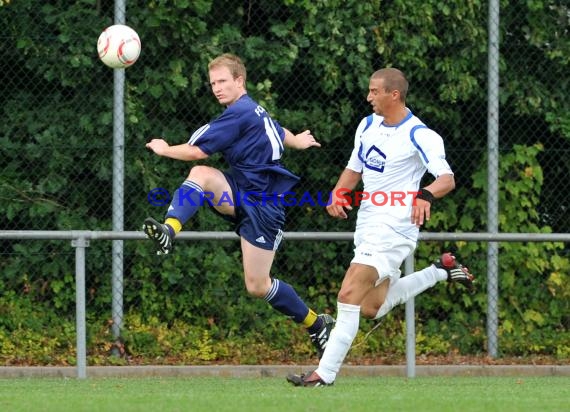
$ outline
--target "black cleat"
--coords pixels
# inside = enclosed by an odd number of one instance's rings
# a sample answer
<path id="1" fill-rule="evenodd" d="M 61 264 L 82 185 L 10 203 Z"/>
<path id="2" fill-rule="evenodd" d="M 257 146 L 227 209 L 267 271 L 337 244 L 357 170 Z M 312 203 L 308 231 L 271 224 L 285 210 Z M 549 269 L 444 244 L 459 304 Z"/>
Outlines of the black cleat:
<path id="1" fill-rule="evenodd" d="M 448 277 L 448 282 L 455 282 L 460 284 L 467 288 L 467 289 L 472 295 L 475 291 L 474 282 L 474 276 L 469 272 L 468 268 L 457 262 L 455 256 L 448 252 L 441 255 L 440 259 L 433 264 L 437 267 L 446 270 Z"/>
<path id="2" fill-rule="evenodd" d="M 321 359 L 325 349 L 330 336 L 332 330 L 336 321 L 333 317 L 327 314 L 321 314 L 317 316 L 323 320 L 323 325 L 319 331 L 310 335 L 311 340 L 317 352 L 318 358 Z"/>
<path id="3" fill-rule="evenodd" d="M 144 232 L 148 238 L 154 241 L 157 251 L 157 255 L 165 254 L 169 254 L 173 249 L 173 240 L 169 229 L 167 225 L 158 222 L 151 217 L 145 219 L 142 228 Z"/>
<path id="4" fill-rule="evenodd" d="M 311 387 L 332 386 L 335 382 L 329 383 L 324 382 L 316 372 L 312 371 L 307 373 L 299 374 L 289 374 L 287 377 L 287 381 L 295 386 L 302 387 Z"/>

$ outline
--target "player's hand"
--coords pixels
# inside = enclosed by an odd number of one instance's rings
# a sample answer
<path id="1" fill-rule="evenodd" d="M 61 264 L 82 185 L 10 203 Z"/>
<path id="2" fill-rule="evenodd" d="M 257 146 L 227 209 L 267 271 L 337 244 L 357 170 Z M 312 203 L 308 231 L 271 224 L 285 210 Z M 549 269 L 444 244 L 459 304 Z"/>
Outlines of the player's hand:
<path id="1" fill-rule="evenodd" d="M 343 198 L 338 198 L 335 191 L 332 195 L 332 199 L 330 204 L 325 207 L 329 215 L 335 218 L 344 219 L 348 219 L 347 211 L 351 211 L 352 209 L 351 205 Z"/>
<path id="2" fill-rule="evenodd" d="M 419 227 L 426 223 L 430 220 L 431 207 L 431 203 L 425 200 L 416 198 L 412 207 L 411 218 L 412 223 Z"/>
<path id="3" fill-rule="evenodd" d="M 310 130 L 306 130 L 301 133 L 295 135 L 295 137 L 297 141 L 297 145 L 299 149 L 305 149 L 311 147 L 321 147 L 320 143 L 316 141 L 315 137 L 311 134 Z"/>
<path id="4" fill-rule="evenodd" d="M 161 156 L 165 154 L 167 149 L 170 147 L 168 143 L 163 139 L 152 139 L 150 142 L 146 143 L 146 148 L 147 148 L 151 150 L 156 154 Z"/>

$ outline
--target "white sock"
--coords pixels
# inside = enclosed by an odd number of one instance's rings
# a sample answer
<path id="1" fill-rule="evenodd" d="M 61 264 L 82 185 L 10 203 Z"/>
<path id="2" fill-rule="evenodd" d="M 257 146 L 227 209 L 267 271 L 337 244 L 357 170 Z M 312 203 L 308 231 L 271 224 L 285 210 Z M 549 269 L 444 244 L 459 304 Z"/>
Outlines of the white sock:
<path id="1" fill-rule="evenodd" d="M 324 354 L 320 361 L 316 372 L 325 383 L 333 383 L 337 374 L 357 334 L 359 328 L 360 312 L 360 306 L 337 302 L 338 313 L 335 325 L 328 340 Z"/>
<path id="2" fill-rule="evenodd" d="M 445 270 L 436 268 L 433 264 L 427 268 L 403 277 L 399 279 L 389 287 L 385 300 L 375 317 L 377 319 L 387 314 L 394 307 L 405 302 L 412 297 L 416 296 L 427 289 L 435 285 L 439 281 L 447 280 L 447 273 Z"/>

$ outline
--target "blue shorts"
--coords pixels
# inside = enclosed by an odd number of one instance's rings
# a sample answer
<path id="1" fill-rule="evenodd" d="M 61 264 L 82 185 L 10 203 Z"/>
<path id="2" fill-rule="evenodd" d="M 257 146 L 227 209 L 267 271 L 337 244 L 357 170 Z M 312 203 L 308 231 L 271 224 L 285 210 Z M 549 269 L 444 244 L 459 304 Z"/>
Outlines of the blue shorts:
<path id="1" fill-rule="evenodd" d="M 226 178 L 232 191 L 234 208 L 236 216 L 223 215 L 214 208 L 212 208 L 216 213 L 235 224 L 235 232 L 251 244 L 257 247 L 267 250 L 277 250 L 281 242 L 283 235 L 283 229 L 285 222 L 285 210 L 282 202 L 276 201 L 270 201 L 264 202 L 261 198 L 251 194 L 248 195 L 241 192 L 234 179 L 230 174 L 223 172 Z"/>

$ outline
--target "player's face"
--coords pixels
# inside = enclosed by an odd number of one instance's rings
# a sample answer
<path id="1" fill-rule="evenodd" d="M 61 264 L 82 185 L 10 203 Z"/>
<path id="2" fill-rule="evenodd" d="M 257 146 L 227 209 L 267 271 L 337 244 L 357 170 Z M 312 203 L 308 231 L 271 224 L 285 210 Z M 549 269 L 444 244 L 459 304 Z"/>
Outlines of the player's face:
<path id="1" fill-rule="evenodd" d="M 381 78 L 371 78 L 369 84 L 369 92 L 367 97 L 367 101 L 372 105 L 373 112 L 377 114 L 382 116 L 386 114 L 386 111 L 390 109 L 395 101 L 398 99 L 398 91 L 387 92 L 384 86 L 384 80 Z"/>
<path id="2" fill-rule="evenodd" d="M 245 92 L 244 86 L 243 77 L 239 77 L 234 79 L 228 67 L 221 66 L 219 67 L 213 67 L 209 72 L 210 84 L 213 92 L 219 103 L 228 106 L 232 104 L 240 98 Z"/>

